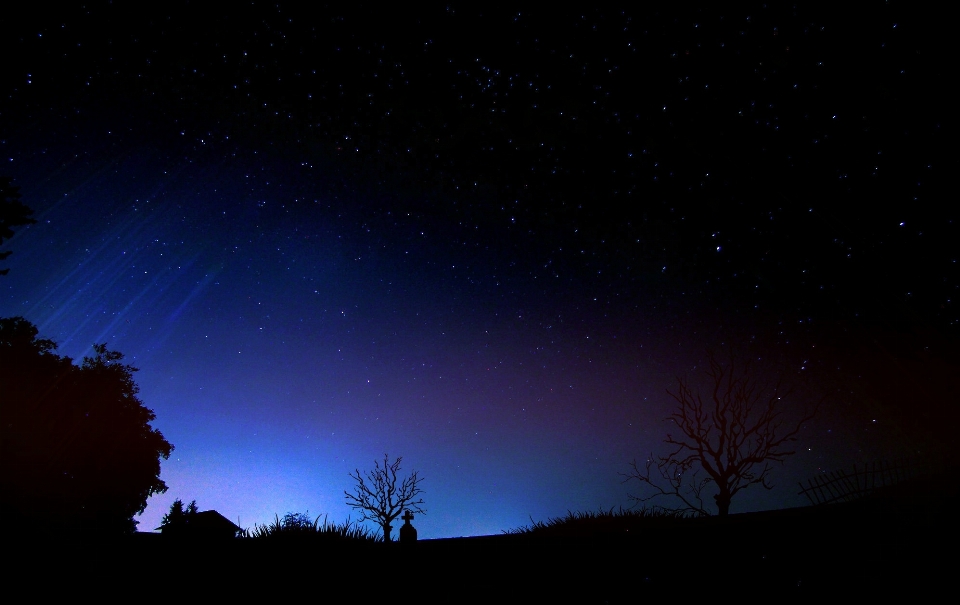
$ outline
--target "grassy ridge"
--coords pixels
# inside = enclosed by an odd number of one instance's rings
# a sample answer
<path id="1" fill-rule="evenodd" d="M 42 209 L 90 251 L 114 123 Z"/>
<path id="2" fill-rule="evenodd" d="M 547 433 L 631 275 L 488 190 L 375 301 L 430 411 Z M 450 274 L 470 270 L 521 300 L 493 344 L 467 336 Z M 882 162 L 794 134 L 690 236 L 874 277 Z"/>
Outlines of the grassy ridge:
<path id="1" fill-rule="evenodd" d="M 558 536 L 588 536 L 623 533 L 656 527 L 694 517 L 689 513 L 658 508 L 626 509 L 621 508 L 595 511 L 569 511 L 565 517 L 550 518 L 546 521 L 534 521 L 531 517 L 531 524 L 503 531 L 504 534 L 515 535 Z"/>

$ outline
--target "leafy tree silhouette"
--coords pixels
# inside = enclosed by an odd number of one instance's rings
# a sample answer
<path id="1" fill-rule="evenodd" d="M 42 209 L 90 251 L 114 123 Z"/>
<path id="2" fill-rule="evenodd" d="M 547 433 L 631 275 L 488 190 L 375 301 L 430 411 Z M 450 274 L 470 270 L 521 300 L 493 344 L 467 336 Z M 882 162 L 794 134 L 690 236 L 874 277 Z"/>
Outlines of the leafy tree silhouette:
<path id="1" fill-rule="evenodd" d="M 772 462 L 782 462 L 795 452 L 790 446 L 796 439 L 801 427 L 815 415 L 816 409 L 795 423 L 786 422 L 780 398 L 788 393 L 779 382 L 769 384 L 754 374 L 749 362 L 738 363 L 733 355 L 725 366 L 710 354 L 707 375 L 710 388 L 706 400 L 679 377 L 677 392 L 667 392 L 679 405 L 667 419 L 675 424 L 680 434 L 669 433 L 664 441 L 672 447 L 668 455 L 655 457 L 652 453 L 642 466 L 634 459 L 624 481 L 636 480 L 652 488 L 654 493 L 644 497 L 630 496 L 637 504 L 663 496 L 674 497 L 684 504 L 679 510 L 708 516 L 703 499 L 704 490 L 714 483 L 718 492 L 713 496 L 719 515 L 727 516 L 732 498 L 743 489 L 755 484 L 772 489 L 769 477 Z M 706 476 L 698 476 L 701 470 Z"/>
<path id="2" fill-rule="evenodd" d="M 198 511 L 196 500 L 192 500 L 189 505 L 185 508 L 183 502 L 178 498 L 172 504 L 168 512 L 163 517 L 161 521 L 161 528 L 165 534 L 172 535 L 176 535 L 186 533 L 191 521 L 196 515 Z"/>
<path id="3" fill-rule="evenodd" d="M 382 528 L 384 542 L 391 542 L 392 523 L 406 508 L 415 513 L 426 514 L 425 510 L 421 508 L 423 501 L 419 496 L 423 491 L 419 486 L 421 479 L 416 471 L 398 483 L 398 474 L 402 457 L 398 457 L 393 463 L 389 463 L 389 456 L 385 454 L 383 467 L 375 460 L 375 469 L 365 474 L 366 479 L 357 470 L 349 476 L 356 482 L 353 493 L 345 491 L 347 505 L 361 512 L 359 521 L 370 520 L 377 522 Z"/>
<path id="4" fill-rule="evenodd" d="M 122 363 L 122 354 L 107 349 L 105 344 L 94 345 L 94 356 L 85 358 L 79 367 L 68 357 L 56 355 L 54 341 L 37 338 L 38 329 L 23 317 L 0 318 L 0 509 L 6 519 L 18 519 L 16 527 L 28 531 L 57 531 L 74 533 L 121 534 L 136 531 L 134 515 L 143 511 L 149 496 L 168 489 L 160 477 L 160 458 L 166 459 L 174 448 L 159 431 L 148 425 L 156 417 L 137 396 L 138 388 L 132 377 L 137 368 Z"/>
<path id="5" fill-rule="evenodd" d="M 0 246 L 13 235 L 13 228 L 37 222 L 29 216 L 34 212 L 20 201 L 19 187 L 12 185 L 11 177 L 0 177 Z M 0 252 L 0 260 L 5 260 L 12 253 L 12 251 Z M 0 269 L 0 275 L 6 275 L 10 269 Z"/>

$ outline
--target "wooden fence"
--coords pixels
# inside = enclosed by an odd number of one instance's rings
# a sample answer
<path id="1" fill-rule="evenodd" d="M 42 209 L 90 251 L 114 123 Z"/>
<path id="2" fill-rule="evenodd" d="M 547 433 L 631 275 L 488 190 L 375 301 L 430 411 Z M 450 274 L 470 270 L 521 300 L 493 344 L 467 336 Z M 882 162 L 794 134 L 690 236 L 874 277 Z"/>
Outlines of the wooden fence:
<path id="1" fill-rule="evenodd" d="M 807 496 L 811 503 L 815 505 L 853 501 L 870 494 L 879 488 L 897 484 L 913 476 L 913 466 L 903 460 L 891 462 L 875 462 L 859 468 L 855 465 L 852 472 L 840 470 L 818 475 L 806 482 L 807 486 L 800 482 L 801 491 L 799 493 Z"/>

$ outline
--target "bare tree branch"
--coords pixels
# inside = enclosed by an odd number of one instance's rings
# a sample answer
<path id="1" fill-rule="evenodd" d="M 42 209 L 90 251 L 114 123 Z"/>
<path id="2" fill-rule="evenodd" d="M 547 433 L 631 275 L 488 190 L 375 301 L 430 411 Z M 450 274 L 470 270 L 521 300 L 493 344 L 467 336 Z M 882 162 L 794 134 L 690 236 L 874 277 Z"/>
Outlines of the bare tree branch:
<path id="1" fill-rule="evenodd" d="M 685 505 L 675 510 L 692 513 L 698 516 L 706 516 L 710 513 L 705 509 L 702 499 L 702 491 L 710 482 L 710 478 L 696 478 L 700 470 L 691 470 L 692 465 L 665 457 L 654 458 L 652 454 L 647 459 L 642 469 L 635 459 L 630 463 L 631 471 L 625 475 L 625 482 L 634 479 L 640 481 L 656 490 L 651 495 L 644 497 L 628 495 L 635 503 L 644 503 L 661 496 L 675 496 Z"/>
<path id="2" fill-rule="evenodd" d="M 716 484 L 718 493 L 714 496 L 720 516 L 728 514 L 731 498 L 754 483 L 771 490 L 769 476 L 772 462 L 782 462 L 796 451 L 791 446 L 803 425 L 814 417 L 816 409 L 795 423 L 787 423 L 783 416 L 781 401 L 791 391 L 783 388 L 782 382 L 767 383 L 753 375 L 749 362 L 738 363 L 732 354 L 726 367 L 710 354 L 707 375 L 713 385 L 706 401 L 679 377 L 677 392 L 667 392 L 678 404 L 676 410 L 666 418 L 677 426 L 679 434 L 668 433 L 665 443 L 673 447 L 665 456 L 649 457 L 642 469 L 634 460 L 624 482 L 636 480 L 654 489 L 653 494 L 646 497 L 629 496 L 637 503 L 663 496 L 677 497 L 684 504 L 685 510 L 698 514 L 706 514 L 701 496 L 707 485 Z M 701 469 L 707 477 L 696 477 Z"/>
<path id="3" fill-rule="evenodd" d="M 359 511 L 361 515 L 359 521 L 370 520 L 379 524 L 383 530 L 384 541 L 391 542 L 392 522 L 405 510 L 422 514 L 427 513 L 422 507 L 423 501 L 420 495 L 425 492 L 418 486 L 422 479 L 416 470 L 401 480 L 397 479 L 402 457 L 398 457 L 392 464 L 385 453 L 383 467 L 375 460 L 375 469 L 362 475 L 358 469 L 349 475 L 355 481 L 354 494 L 345 490 L 347 505 Z"/>

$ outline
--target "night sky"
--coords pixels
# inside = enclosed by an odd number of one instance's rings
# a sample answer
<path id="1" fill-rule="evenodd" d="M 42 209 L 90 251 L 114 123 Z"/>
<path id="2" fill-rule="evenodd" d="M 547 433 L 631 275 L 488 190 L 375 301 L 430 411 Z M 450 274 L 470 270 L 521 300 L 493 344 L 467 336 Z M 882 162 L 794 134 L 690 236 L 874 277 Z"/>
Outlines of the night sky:
<path id="1" fill-rule="evenodd" d="M 139 529 L 155 529 L 174 498 L 194 499 L 248 528 L 293 510 L 345 520 L 349 473 L 389 454 L 422 474 L 426 514 L 415 521 L 421 538 L 489 534 L 570 511 L 627 506 L 634 487 L 620 483 L 630 460 L 661 451 L 675 379 L 700 380 L 708 351 L 735 351 L 795 388 L 784 409 L 796 418 L 821 401 L 820 414 L 800 431 L 797 454 L 773 472 L 774 491 L 751 488 L 734 498 L 731 513 L 804 504 L 796 481 L 876 459 L 942 460 L 954 441 L 947 427 L 957 421 L 958 249 L 953 51 L 945 17 L 898 2 L 862 4 L 861 12 L 741 4 L 735 9 L 663 8 L 651 2 L 631 11 L 508 11 L 443 5 L 417 13 L 356 4 L 307 12 L 288 2 L 237 3 L 225 14 L 191 3 L 158 3 L 148 15 L 137 4 L 93 3 L 4 20 L 0 93 L 0 176 L 11 176 L 38 223 L 16 230 L 0 281 L 0 316 L 23 315 L 78 361 L 99 341 L 126 355 L 156 426 L 177 449 L 161 469 L 169 491 L 150 500 Z"/>

